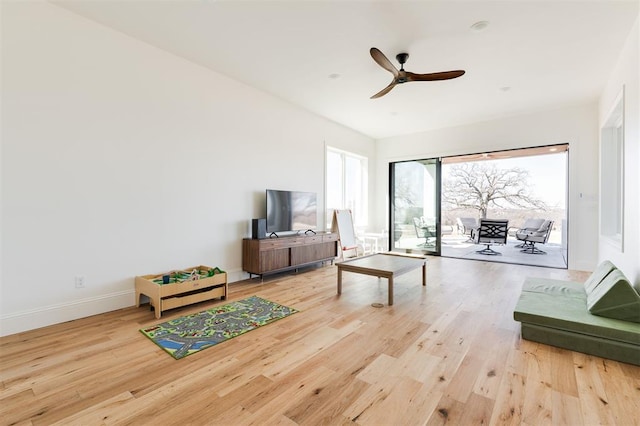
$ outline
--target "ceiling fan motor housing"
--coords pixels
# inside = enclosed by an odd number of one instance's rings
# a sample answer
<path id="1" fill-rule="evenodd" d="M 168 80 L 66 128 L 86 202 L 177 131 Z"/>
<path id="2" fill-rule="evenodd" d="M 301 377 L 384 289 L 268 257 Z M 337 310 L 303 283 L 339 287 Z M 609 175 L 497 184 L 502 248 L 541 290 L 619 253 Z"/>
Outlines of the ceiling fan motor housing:
<path id="1" fill-rule="evenodd" d="M 409 56 L 409 54 L 407 53 L 400 53 L 396 55 L 396 57 L 397 61 L 402 65 L 406 62 Z"/>

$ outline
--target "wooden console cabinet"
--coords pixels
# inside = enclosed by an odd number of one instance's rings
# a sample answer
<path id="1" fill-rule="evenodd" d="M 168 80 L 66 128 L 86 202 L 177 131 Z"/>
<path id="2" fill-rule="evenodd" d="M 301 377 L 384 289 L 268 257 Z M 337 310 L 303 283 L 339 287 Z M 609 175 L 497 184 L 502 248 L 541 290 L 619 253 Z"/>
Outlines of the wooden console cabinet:
<path id="1" fill-rule="evenodd" d="M 260 275 L 294 269 L 306 265 L 334 260 L 338 254 L 338 233 L 318 233 L 314 235 L 305 235 L 285 236 L 277 238 L 257 239 L 244 238 L 243 243 L 243 269 L 250 274 Z"/>

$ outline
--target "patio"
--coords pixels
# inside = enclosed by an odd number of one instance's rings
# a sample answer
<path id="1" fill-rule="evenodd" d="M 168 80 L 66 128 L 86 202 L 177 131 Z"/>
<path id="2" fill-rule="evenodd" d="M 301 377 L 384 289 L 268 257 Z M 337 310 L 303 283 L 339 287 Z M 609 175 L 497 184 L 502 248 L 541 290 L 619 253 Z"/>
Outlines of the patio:
<path id="1" fill-rule="evenodd" d="M 567 269 L 567 250 L 560 242 L 559 235 L 553 235 L 546 244 L 535 246 L 547 252 L 544 254 L 535 254 L 523 253 L 516 246 L 522 242 L 509 235 L 506 245 L 495 245 L 491 247 L 501 255 L 487 255 L 475 253 L 486 246 L 470 242 L 466 236 L 458 235 L 446 235 L 442 237 L 441 256 L 446 257 L 526 265 Z M 396 242 L 396 248 L 405 250 L 409 252 L 428 253 L 421 245 L 425 239 L 403 236 Z"/>
<path id="2" fill-rule="evenodd" d="M 468 242 L 466 238 L 455 236 L 443 238 L 441 249 L 441 255 L 447 257 L 491 261 L 516 264 L 540 266 L 567 269 L 567 250 L 557 243 L 549 242 L 543 245 L 537 245 L 540 249 L 544 250 L 547 254 L 533 254 L 520 252 L 521 248 L 514 247 L 522 243 L 513 237 L 509 236 L 506 245 L 497 245 L 491 247 L 502 255 L 487 255 L 475 253 L 476 251 L 482 249 L 484 245 L 475 244 L 472 242 Z"/>

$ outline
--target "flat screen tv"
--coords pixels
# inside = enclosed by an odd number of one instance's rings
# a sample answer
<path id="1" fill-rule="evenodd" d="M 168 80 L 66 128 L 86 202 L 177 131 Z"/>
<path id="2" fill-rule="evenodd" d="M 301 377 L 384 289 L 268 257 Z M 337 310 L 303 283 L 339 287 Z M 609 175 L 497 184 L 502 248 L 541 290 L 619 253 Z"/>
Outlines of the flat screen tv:
<path id="1" fill-rule="evenodd" d="M 310 192 L 275 190 L 266 189 L 266 230 L 268 234 L 280 232 L 314 230 L 317 226 L 317 197 L 316 193 Z"/>

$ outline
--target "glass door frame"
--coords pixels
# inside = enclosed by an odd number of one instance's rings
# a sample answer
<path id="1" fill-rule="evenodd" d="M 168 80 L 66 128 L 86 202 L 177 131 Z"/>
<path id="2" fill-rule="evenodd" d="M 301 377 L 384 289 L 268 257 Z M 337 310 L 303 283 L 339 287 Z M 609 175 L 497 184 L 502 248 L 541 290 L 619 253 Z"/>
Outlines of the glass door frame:
<path id="1" fill-rule="evenodd" d="M 398 161 L 389 163 L 388 176 L 389 180 L 388 184 L 389 192 L 389 207 L 388 216 L 389 220 L 388 227 L 390 231 L 388 244 L 389 250 L 404 253 L 417 253 L 439 256 L 441 255 L 441 188 L 442 172 L 441 168 L 442 164 L 440 156 L 435 158 L 427 158 Z M 404 249 L 395 247 L 396 224 L 395 217 L 396 208 L 395 185 L 396 181 L 395 170 L 395 165 L 402 163 L 409 163 L 412 162 L 417 163 L 432 162 L 435 166 L 434 194 L 436 238 L 434 247 L 427 250 L 418 248 L 406 248 Z"/>

